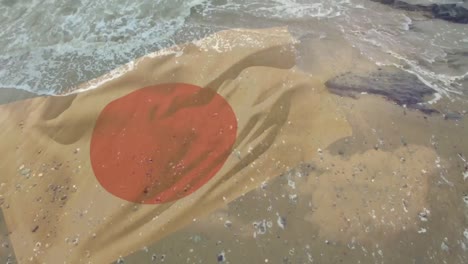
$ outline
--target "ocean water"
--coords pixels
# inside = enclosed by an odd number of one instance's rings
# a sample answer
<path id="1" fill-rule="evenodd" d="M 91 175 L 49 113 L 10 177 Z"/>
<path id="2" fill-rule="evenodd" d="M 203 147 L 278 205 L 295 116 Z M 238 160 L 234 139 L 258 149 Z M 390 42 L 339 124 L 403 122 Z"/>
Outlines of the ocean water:
<path id="1" fill-rule="evenodd" d="M 99 76 L 138 57 L 178 43 L 196 40 L 212 32 L 233 27 L 258 27 L 287 26 L 297 37 L 310 36 L 321 37 L 338 33 L 377 65 L 394 65 L 416 75 L 424 82 L 438 91 L 442 96 L 453 97 L 467 92 L 468 66 L 468 32 L 466 25 L 428 18 L 416 12 L 408 12 L 365 0 L 259 0 L 255 1 L 239 0 L 151 0 L 130 2 L 121 0 L 82 0 L 76 1 L 2 0 L 0 4 L 0 75 L 0 88 L 15 88 L 43 94 L 62 94 L 78 84 Z"/>

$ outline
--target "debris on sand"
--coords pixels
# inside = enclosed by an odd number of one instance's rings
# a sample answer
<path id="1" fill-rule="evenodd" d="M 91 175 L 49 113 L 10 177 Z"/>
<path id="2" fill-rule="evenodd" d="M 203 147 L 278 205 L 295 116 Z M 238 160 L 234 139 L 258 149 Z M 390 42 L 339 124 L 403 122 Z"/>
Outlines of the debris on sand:
<path id="1" fill-rule="evenodd" d="M 225 227 L 227 228 L 231 228 L 232 226 L 232 222 L 228 220 L 226 220 L 224 224 Z"/>
<path id="2" fill-rule="evenodd" d="M 254 233 L 254 237 L 255 239 L 257 235 L 261 235 L 266 234 L 267 230 L 267 228 L 272 224 L 267 224 L 267 221 L 265 219 L 255 222 L 253 222 L 253 226 L 255 230 Z"/>
<path id="3" fill-rule="evenodd" d="M 217 255 L 217 259 L 218 263 L 221 263 L 226 261 L 225 253 L 224 251 L 222 252 Z"/>
<path id="4" fill-rule="evenodd" d="M 280 228 L 284 230 L 286 225 L 286 218 L 281 216 L 278 213 L 277 223 Z"/>
<path id="5" fill-rule="evenodd" d="M 430 216 L 430 211 L 428 209 L 424 208 L 418 215 L 421 221 L 423 222 L 427 222 L 428 220 L 429 214 Z"/>

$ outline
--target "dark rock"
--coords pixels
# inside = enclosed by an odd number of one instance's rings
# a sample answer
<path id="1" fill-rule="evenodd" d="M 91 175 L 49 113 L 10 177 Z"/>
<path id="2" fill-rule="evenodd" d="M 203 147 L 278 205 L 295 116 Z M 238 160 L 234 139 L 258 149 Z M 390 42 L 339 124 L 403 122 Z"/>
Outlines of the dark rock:
<path id="1" fill-rule="evenodd" d="M 452 22 L 457 23 L 468 24 L 468 5 L 465 3 L 448 3 L 444 2 L 438 3 L 434 3 L 430 2 L 426 3 L 414 3 L 414 4 L 407 0 L 406 1 L 398 0 L 370 0 L 376 2 L 377 2 L 394 7 L 394 8 L 401 9 L 409 11 L 417 11 L 425 13 L 429 17 L 441 19 Z"/>
<path id="2" fill-rule="evenodd" d="M 466 5 L 456 4 L 433 4 L 435 5 L 431 5 L 431 11 L 435 18 L 437 18 L 457 23 L 461 23 L 466 24 L 468 23 L 468 8 Z"/>
<path id="3" fill-rule="evenodd" d="M 223 252 L 221 252 L 221 253 L 217 255 L 217 259 L 218 263 L 224 262 L 226 261 L 225 257 L 225 253 Z"/>
<path id="4" fill-rule="evenodd" d="M 384 69 L 364 74 L 346 73 L 335 77 L 327 81 L 326 85 L 331 92 L 342 96 L 346 96 L 356 98 L 362 93 L 381 95 L 387 99 L 393 101 L 399 105 L 418 110 L 424 113 L 430 114 L 438 111 L 422 105 L 425 98 L 434 94 L 435 90 L 424 84 L 415 76 L 402 70 L 391 68 L 384 68 Z"/>

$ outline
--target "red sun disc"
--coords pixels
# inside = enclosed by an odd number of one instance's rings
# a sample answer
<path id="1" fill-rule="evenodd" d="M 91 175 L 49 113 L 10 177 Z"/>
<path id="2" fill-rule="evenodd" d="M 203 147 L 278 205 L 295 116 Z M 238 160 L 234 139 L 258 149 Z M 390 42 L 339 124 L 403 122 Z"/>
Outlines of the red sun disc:
<path id="1" fill-rule="evenodd" d="M 236 116 L 227 101 L 213 90 L 188 84 L 164 84 L 143 88 L 110 102 L 101 112 L 94 127 L 90 147 L 90 156 L 92 168 L 99 183 L 110 193 L 128 201 L 149 204 L 158 204 L 173 201 L 189 195 L 204 185 L 219 171 L 231 152 L 232 147 L 236 139 L 237 129 Z"/>

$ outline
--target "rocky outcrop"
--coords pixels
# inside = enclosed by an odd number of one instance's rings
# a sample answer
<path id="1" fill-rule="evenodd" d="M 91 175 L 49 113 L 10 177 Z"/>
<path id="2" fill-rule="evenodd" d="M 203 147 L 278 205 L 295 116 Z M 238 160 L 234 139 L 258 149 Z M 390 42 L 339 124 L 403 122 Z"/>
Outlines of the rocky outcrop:
<path id="1" fill-rule="evenodd" d="M 445 20 L 458 23 L 468 24 L 468 4 L 465 2 L 459 2 L 454 3 L 446 2 L 442 2 L 436 3 L 432 2 L 412 3 L 410 1 L 396 0 L 370 0 L 376 2 L 377 2 L 394 7 L 395 8 L 402 9 L 410 11 L 419 11 L 424 13 L 431 17 Z"/>
<path id="2" fill-rule="evenodd" d="M 416 109 L 428 114 L 433 113 L 437 111 L 428 107 L 423 104 L 426 98 L 434 94 L 435 90 L 426 85 L 415 76 L 402 70 L 391 68 L 385 68 L 366 74 L 346 73 L 335 77 L 327 81 L 326 85 L 330 92 L 343 96 L 356 98 L 360 94 L 365 93 L 379 95 L 398 104 L 409 108 Z"/>

